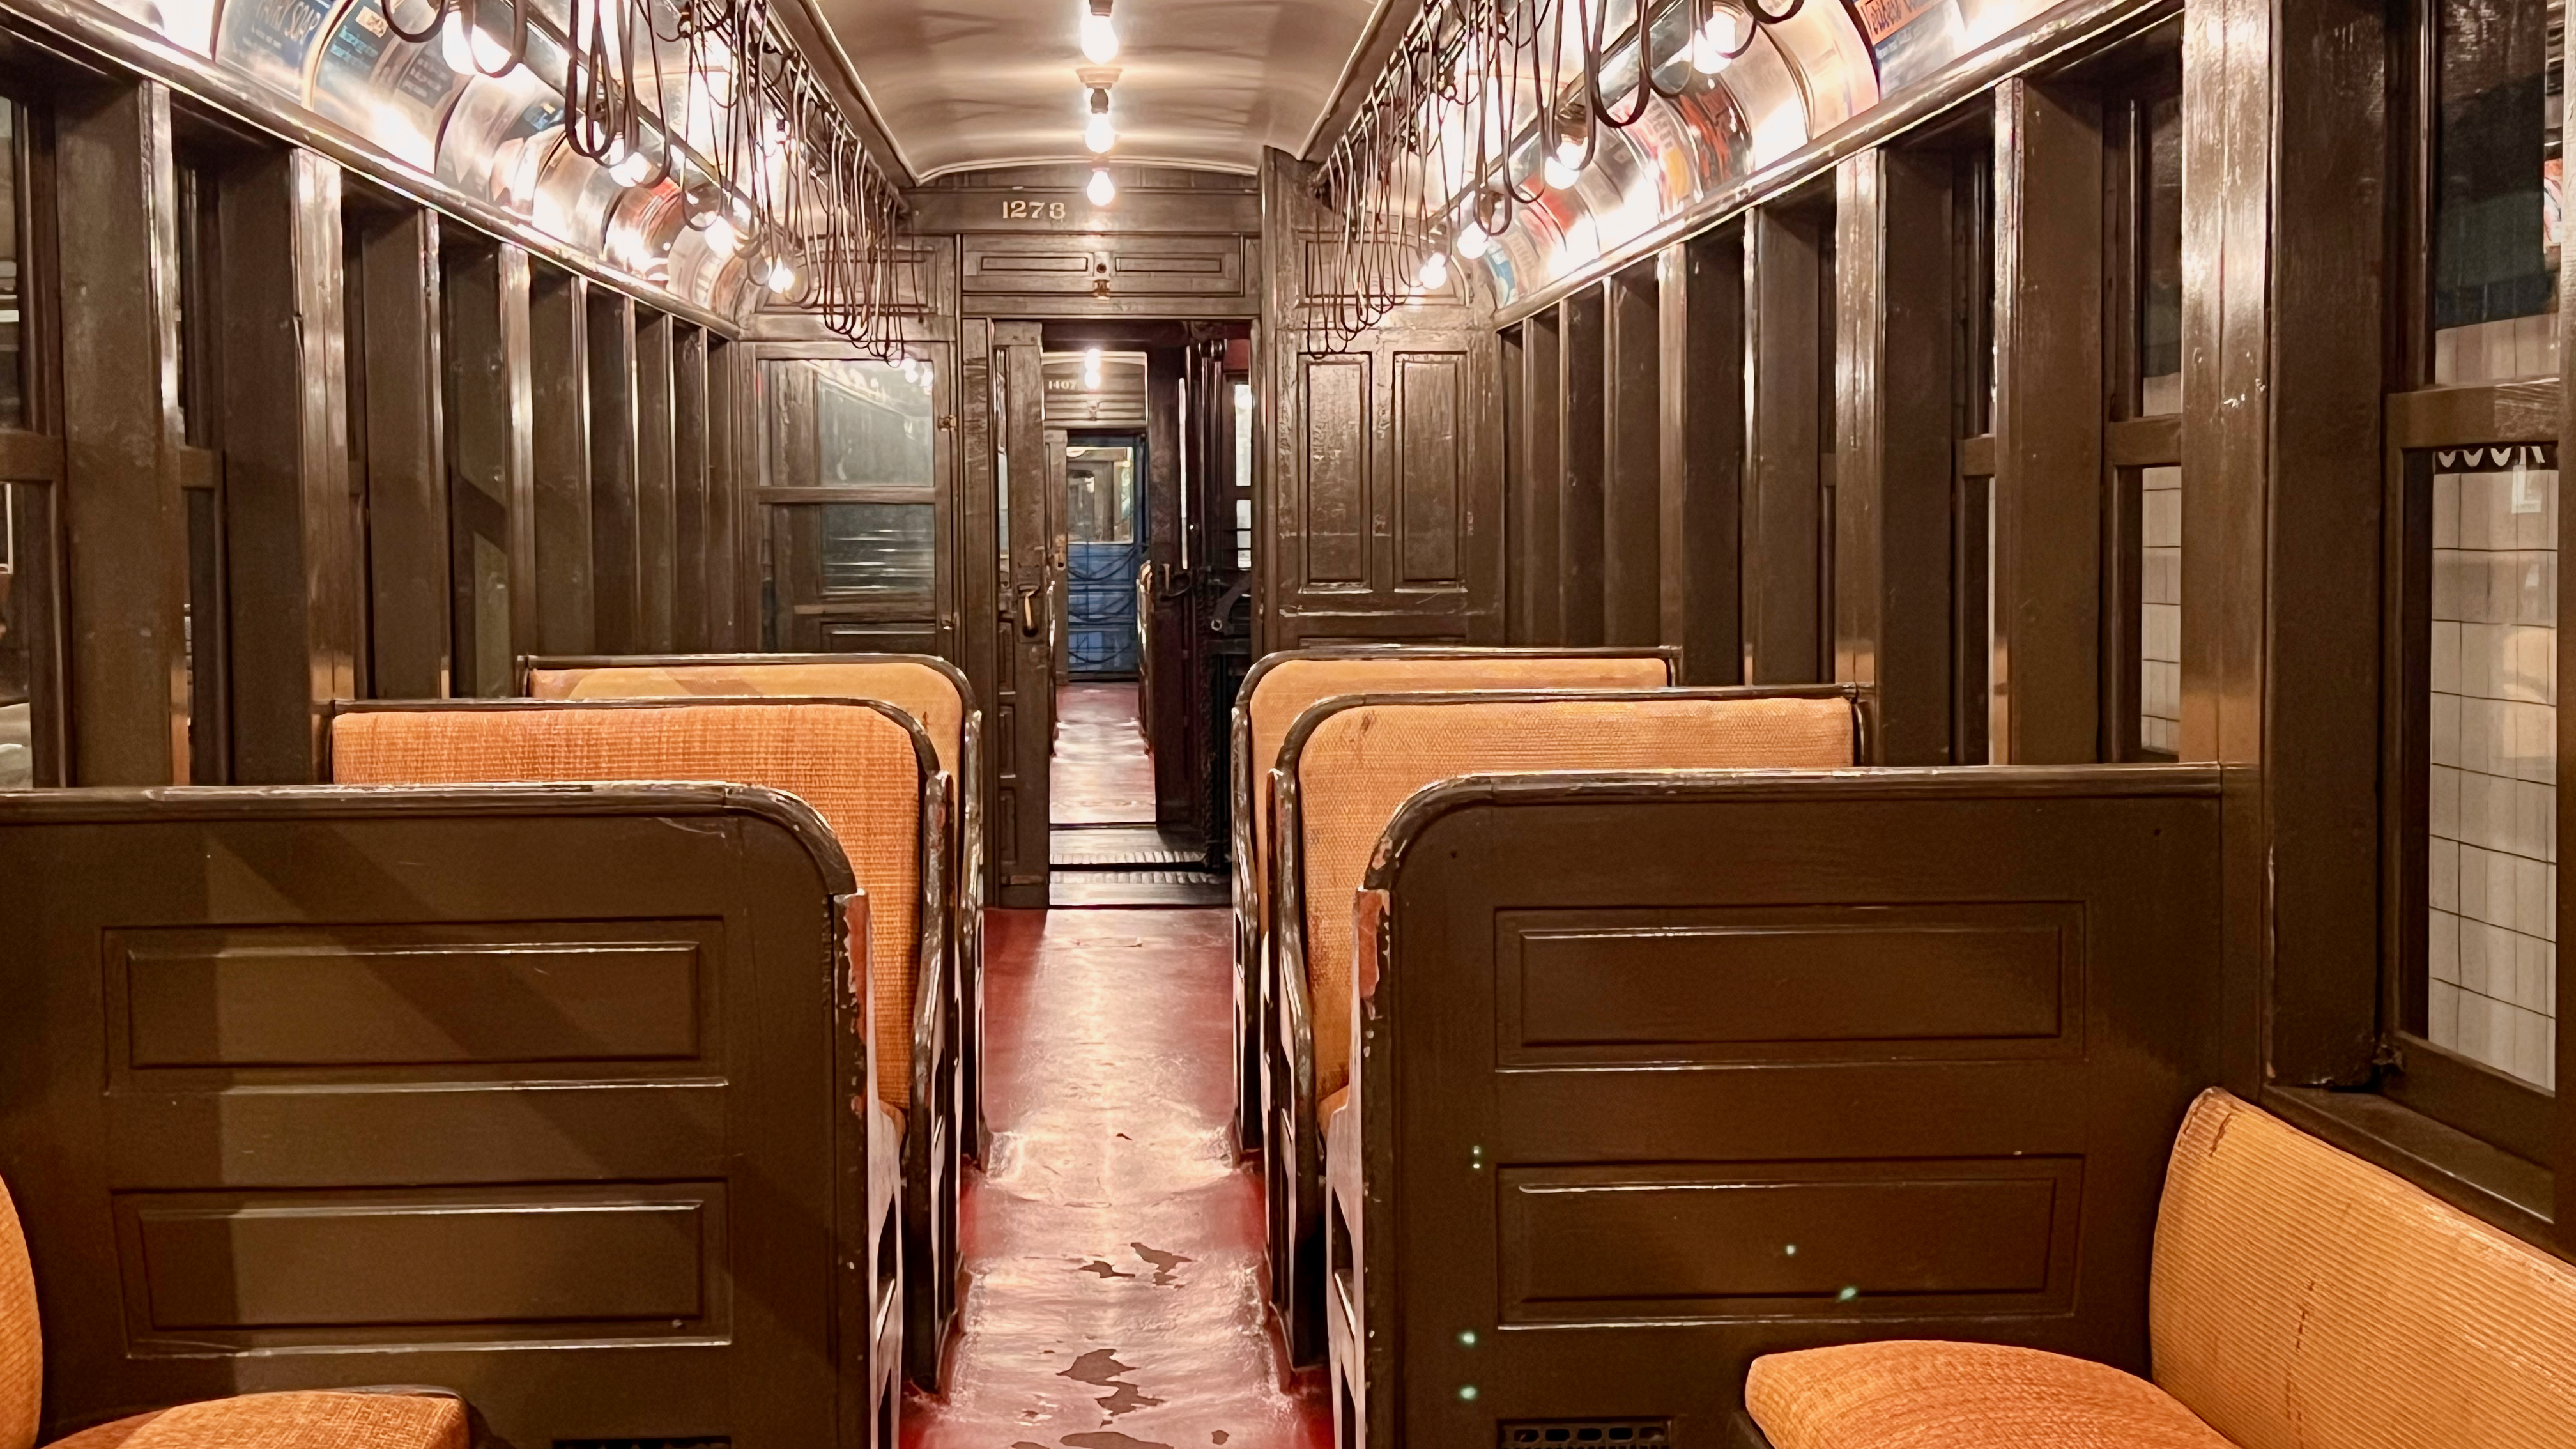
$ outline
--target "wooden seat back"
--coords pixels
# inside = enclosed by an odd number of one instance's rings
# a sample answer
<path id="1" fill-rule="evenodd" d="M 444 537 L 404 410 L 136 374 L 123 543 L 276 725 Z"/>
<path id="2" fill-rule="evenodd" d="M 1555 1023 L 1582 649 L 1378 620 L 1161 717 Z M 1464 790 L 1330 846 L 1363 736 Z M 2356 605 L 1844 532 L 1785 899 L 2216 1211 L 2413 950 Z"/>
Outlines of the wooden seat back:
<path id="1" fill-rule="evenodd" d="M 2150 1315 L 2154 1379 L 2242 1449 L 2385 1449 L 2477 1444 L 2576 1444 L 2576 1269 L 2505 1235 L 2414 1186 L 2220 1090 L 2196 1101 L 2172 1149 L 2157 1227 Z"/>
<path id="2" fill-rule="evenodd" d="M 810 804 L 830 827 L 873 906 L 866 979 L 875 1004 L 877 1085 L 882 1101 L 906 1111 L 914 1100 L 916 1023 L 926 965 L 943 948 L 923 899 L 939 874 L 934 855 L 946 793 L 923 728 L 892 707 L 861 700 L 672 700 L 631 701 L 454 701 L 346 705 L 329 723 L 331 779 L 340 784 L 426 784 L 471 782 L 717 780 L 779 789 Z"/>
<path id="3" fill-rule="evenodd" d="M 1901 1337 L 2007 1342 L 2147 1370 L 2149 1265 L 2174 1127 L 2225 1066 L 2220 770 L 2186 765 L 1477 775 L 1443 781 L 1405 801 L 1366 865 L 1347 1012 L 1361 1022 L 1347 1103 L 1331 1121 L 1325 1243 L 1331 1374 L 1365 1443 L 1506 1443 L 1532 1422 L 1680 1443 L 1734 1434 L 1750 1360 L 1774 1351 Z"/>
<path id="4" fill-rule="evenodd" d="M 1381 835 L 1403 801 L 1424 787 L 1456 775 L 1530 771 L 1850 767 L 1859 759 L 1859 716 L 1854 692 L 1835 686 L 1776 691 L 1727 689 L 1562 693 L 1527 691 L 1344 697 L 1312 705 L 1285 738 L 1280 769 L 1281 875 L 1303 909 L 1295 929 L 1312 1005 L 1315 1091 L 1326 1097 L 1343 1086 L 1349 1053 L 1352 901 Z"/>
<path id="5" fill-rule="evenodd" d="M 511 1444 L 722 1438 L 740 1449 L 871 1449 L 873 1427 L 899 1402 L 902 1330 L 897 1144 L 869 1085 L 867 1000 L 848 988 L 865 905 L 838 845 L 809 805 L 770 789 L 704 784 L 56 791 L 0 797 L 0 974 L 12 983 L 0 1035 L 0 1171 L 15 1191 L 44 1311 L 45 1439 L 140 1410 L 230 1393 L 436 1383 L 463 1394 Z"/>

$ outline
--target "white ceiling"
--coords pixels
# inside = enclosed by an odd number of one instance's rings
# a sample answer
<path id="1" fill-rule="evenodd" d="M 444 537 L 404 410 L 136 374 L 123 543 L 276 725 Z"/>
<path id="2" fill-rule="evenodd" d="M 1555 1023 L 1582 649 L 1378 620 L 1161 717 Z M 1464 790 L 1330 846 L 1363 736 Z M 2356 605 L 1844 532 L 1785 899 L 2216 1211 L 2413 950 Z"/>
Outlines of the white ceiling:
<path id="1" fill-rule="evenodd" d="M 915 180 L 985 166 L 1090 160 L 1081 137 L 1088 98 L 1074 72 L 1087 64 L 1077 45 L 1084 0 L 816 0 Z M 1245 171 L 1256 170 L 1263 146 L 1300 152 L 1382 0 L 1115 0 L 1113 16 L 1122 43 L 1111 112 L 1121 134 L 1112 161 Z"/>

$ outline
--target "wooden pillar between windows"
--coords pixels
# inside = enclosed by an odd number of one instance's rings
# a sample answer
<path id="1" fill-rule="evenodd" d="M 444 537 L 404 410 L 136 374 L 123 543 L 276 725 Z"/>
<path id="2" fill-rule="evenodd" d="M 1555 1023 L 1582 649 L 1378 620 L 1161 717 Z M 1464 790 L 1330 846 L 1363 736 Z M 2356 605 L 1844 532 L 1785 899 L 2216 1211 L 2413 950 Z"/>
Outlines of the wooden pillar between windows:
<path id="1" fill-rule="evenodd" d="M 1660 640 L 1682 649 L 1686 684 L 1734 684 L 1743 679 L 1740 534 L 1745 431 L 1743 266 L 1739 233 L 1669 245 L 1658 257 L 1660 372 Z"/>
<path id="2" fill-rule="evenodd" d="M 528 254 L 514 246 L 494 243 L 452 249 L 447 270 L 448 430 L 454 485 L 452 493 L 456 614 L 455 687 L 457 694 L 492 697 L 516 692 L 515 662 L 535 641 L 537 595 Z"/>
<path id="3" fill-rule="evenodd" d="M 1915 155 L 1883 147 L 1846 158 L 1837 169 L 1837 402 L 1835 679 L 1876 686 L 1877 764 L 1941 764 L 1951 760 L 1951 501 L 1953 470 L 1951 358 L 1954 322 L 1948 245 L 1951 162 L 1946 155 Z"/>
<path id="4" fill-rule="evenodd" d="M 674 323 L 668 316 L 638 308 L 635 336 L 637 527 L 641 608 L 637 648 L 645 652 L 670 652 L 675 648 L 677 511 L 675 498 L 674 357 Z"/>
<path id="5" fill-rule="evenodd" d="M 1559 540 L 1562 494 L 1562 441 L 1561 310 L 1551 309 L 1532 316 L 1525 322 L 1522 355 L 1524 422 L 1520 427 L 1525 476 L 1518 481 L 1520 512 L 1512 519 L 1518 604 L 1524 623 L 1514 643 L 1538 645 L 1562 643 L 1563 576 Z"/>
<path id="6" fill-rule="evenodd" d="M 1603 291 L 1597 285 L 1575 293 L 1560 305 L 1559 395 L 1561 403 L 1558 533 L 1559 630 L 1552 642 L 1576 647 L 1600 645 L 1604 640 L 1603 545 L 1603 497 L 1605 453 L 1605 328 Z"/>
<path id="7" fill-rule="evenodd" d="M 603 654 L 644 653 L 637 470 L 635 307 L 631 297 L 594 291 L 590 302 L 588 346 L 594 642 Z"/>
<path id="8" fill-rule="evenodd" d="M 292 784 L 321 778 L 322 717 L 330 702 L 354 693 L 360 605 L 349 463 L 340 169 L 318 153 L 289 149 L 228 168 L 221 178 L 219 266 L 224 299 L 220 336 L 231 661 L 233 780 L 243 784 Z"/>
<path id="9" fill-rule="evenodd" d="M 673 648 L 682 653 L 704 652 L 709 648 L 708 549 L 710 537 L 707 432 L 707 344 L 703 328 L 675 325 L 672 356 L 673 488 Z"/>
<path id="10" fill-rule="evenodd" d="M 377 698 L 445 698 L 450 688 L 449 495 L 444 428 L 439 217 L 422 208 L 379 219 L 361 218 L 356 252 L 360 273 L 354 293 L 360 345 L 347 361 L 363 399 L 364 451 L 360 472 L 369 524 L 367 529 L 371 688 Z"/>
<path id="11" fill-rule="evenodd" d="M 531 281 L 529 317 L 532 394 L 532 522 L 536 575 L 534 651 L 543 654 L 585 654 L 594 651 L 589 360 L 588 353 L 590 286 L 586 278 L 549 269 Z"/>
<path id="12" fill-rule="evenodd" d="M 1602 511 L 1602 642 L 1615 645 L 1648 645 L 1657 642 L 1661 624 L 1660 545 L 1661 402 L 1659 377 L 1660 321 L 1655 268 L 1643 262 L 1609 278 L 1604 285 L 1604 415 Z"/>
<path id="13" fill-rule="evenodd" d="M 1994 763 L 2054 764 L 2100 759 L 2100 682 L 2103 437 L 2103 161 L 2100 101 L 2012 79 L 1996 91 L 1996 320 L 1994 629 L 1996 637 L 1990 743 Z"/>
<path id="14" fill-rule="evenodd" d="M 1823 369 L 1816 354 L 1827 340 L 1819 220 L 1756 206 L 1746 216 L 1743 249 L 1747 334 L 1743 348 L 1751 372 L 1742 546 L 1744 680 L 1760 684 L 1813 682 L 1824 677 L 1825 583 L 1821 576 L 1826 527 L 1822 475 Z"/>
<path id="15" fill-rule="evenodd" d="M 66 88 L 58 100 L 56 129 L 65 474 L 56 505 L 65 548 L 65 637 L 70 700 L 69 781 L 82 785 L 162 786 L 187 777 L 186 526 L 179 477 L 177 205 L 168 90 L 156 82 Z"/>

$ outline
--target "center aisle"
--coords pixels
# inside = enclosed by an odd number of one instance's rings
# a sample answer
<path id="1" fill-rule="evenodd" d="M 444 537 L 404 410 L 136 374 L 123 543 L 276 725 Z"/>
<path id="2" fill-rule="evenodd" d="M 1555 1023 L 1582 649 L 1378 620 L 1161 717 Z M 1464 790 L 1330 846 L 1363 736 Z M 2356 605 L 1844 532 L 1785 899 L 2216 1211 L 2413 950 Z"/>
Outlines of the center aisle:
<path id="1" fill-rule="evenodd" d="M 1319 1449 L 1331 1441 L 1321 1393 L 1290 1390 L 1260 1299 L 1261 1195 L 1258 1177 L 1230 1154 L 1231 922 L 1223 910 L 1063 910 L 987 912 L 987 1113 L 994 1135 L 988 1173 L 968 1176 L 961 1237 L 969 1280 L 943 1402 L 915 1396 L 906 1404 L 906 1449 Z"/>

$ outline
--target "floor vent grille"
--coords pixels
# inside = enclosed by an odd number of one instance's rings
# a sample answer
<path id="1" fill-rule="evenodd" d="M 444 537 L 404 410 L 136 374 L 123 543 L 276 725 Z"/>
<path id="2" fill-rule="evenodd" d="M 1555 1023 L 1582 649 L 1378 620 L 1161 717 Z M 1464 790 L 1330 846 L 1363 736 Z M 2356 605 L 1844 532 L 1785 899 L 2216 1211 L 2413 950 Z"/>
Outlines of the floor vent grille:
<path id="1" fill-rule="evenodd" d="M 1671 1421 L 1667 1418 L 1618 1418 L 1529 1421 L 1506 1421 L 1499 1425 L 1498 1449 L 1643 1449 L 1663 1449 L 1671 1444 Z"/>

